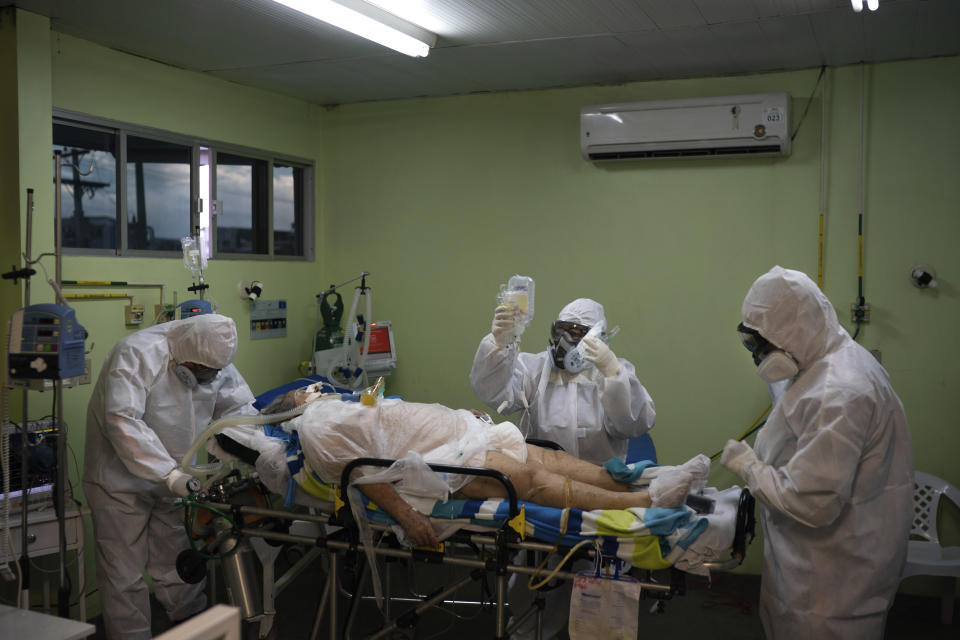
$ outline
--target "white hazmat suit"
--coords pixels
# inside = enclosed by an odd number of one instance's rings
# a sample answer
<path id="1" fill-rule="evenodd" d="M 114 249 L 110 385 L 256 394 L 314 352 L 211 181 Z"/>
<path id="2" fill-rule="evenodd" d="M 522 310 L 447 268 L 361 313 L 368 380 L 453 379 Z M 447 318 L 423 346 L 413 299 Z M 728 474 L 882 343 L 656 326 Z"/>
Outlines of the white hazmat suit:
<path id="1" fill-rule="evenodd" d="M 756 439 L 755 452 L 742 442 L 730 441 L 724 451 L 722 463 L 740 476 L 759 501 L 764 535 L 764 550 L 760 608 L 766 636 L 774 640 L 875 640 L 883 636 L 886 614 L 896 592 L 906 552 L 910 526 L 913 471 L 912 448 L 904 410 L 883 367 L 840 326 L 834 308 L 813 282 L 801 272 L 775 267 L 755 281 L 742 304 L 742 323 L 794 358 L 800 371 L 778 399 Z"/>
<path id="2" fill-rule="evenodd" d="M 634 367 L 627 359 L 617 358 L 619 366 L 613 375 L 605 375 L 596 367 L 589 367 L 576 374 L 556 367 L 549 350 L 534 354 L 521 352 L 514 345 L 501 347 L 491 332 L 480 341 L 470 375 L 471 386 L 481 401 L 504 415 L 527 409 L 526 414 L 517 423 L 525 437 L 549 440 L 558 444 L 569 454 L 598 465 L 614 457 L 625 460 L 629 439 L 643 435 L 655 424 L 654 401 L 636 376 Z M 565 587 L 546 592 L 543 638 L 552 638 L 566 626 L 571 589 L 568 581 Z M 603 306 L 592 299 L 579 298 L 566 305 L 558 315 L 558 321 L 573 322 L 590 328 L 606 321 Z M 516 615 L 526 610 L 532 600 L 526 581 L 514 575 L 510 579 L 509 600 Z M 513 636 L 519 639 L 533 637 L 534 621 L 532 616 Z M 586 569 L 593 565 L 585 562 L 571 570 Z"/>
<path id="3" fill-rule="evenodd" d="M 141 574 L 145 569 L 155 580 L 155 594 L 173 620 L 183 619 L 205 608 L 204 584 L 185 584 L 175 572 L 176 555 L 189 546 L 183 526 L 183 507 L 173 505 L 174 496 L 164 483 L 178 467 L 191 444 L 210 420 L 233 414 L 256 415 L 250 389 L 232 363 L 237 347 L 237 334 L 233 319 L 211 313 L 146 328 L 118 342 L 107 356 L 88 405 L 84 477 L 85 494 L 93 515 L 98 577 L 102 596 L 104 621 L 108 638 L 140 639 L 151 638 L 149 592 Z M 174 369 L 186 361 L 221 370 L 211 382 L 190 388 L 179 379 Z M 250 440 L 243 433 L 235 435 L 241 442 Z"/>
<path id="4" fill-rule="evenodd" d="M 545 439 L 558 443 L 569 454 L 600 466 L 612 457 L 623 459 L 627 452 L 628 440 L 646 433 L 654 425 L 655 413 L 652 398 L 636 377 L 633 365 L 625 359 L 618 357 L 619 369 L 615 375 L 605 376 L 594 366 L 573 374 L 555 367 L 549 350 L 535 354 L 520 352 L 515 346 L 499 347 L 491 333 L 480 341 L 470 375 L 471 387 L 482 402 L 505 415 L 529 408 L 529 415 L 516 422 L 526 437 Z M 593 300 L 581 298 L 573 301 L 561 310 L 557 320 L 574 322 L 590 327 L 605 321 L 603 306 Z"/>

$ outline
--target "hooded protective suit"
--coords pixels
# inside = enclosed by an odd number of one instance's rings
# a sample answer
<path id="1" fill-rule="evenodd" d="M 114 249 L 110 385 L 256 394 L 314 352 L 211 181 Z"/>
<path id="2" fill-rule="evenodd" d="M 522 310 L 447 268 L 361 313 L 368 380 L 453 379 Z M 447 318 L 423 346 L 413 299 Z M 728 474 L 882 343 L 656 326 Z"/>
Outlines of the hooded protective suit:
<path id="1" fill-rule="evenodd" d="M 637 378 L 632 363 L 619 357 L 619 371 L 613 376 L 604 376 L 593 366 L 575 374 L 555 367 L 549 350 L 534 354 L 521 352 L 514 346 L 503 348 L 498 346 L 492 334 L 487 334 L 479 344 L 470 375 L 472 389 L 485 404 L 505 415 L 527 409 L 517 423 L 524 437 L 545 439 L 558 443 L 567 453 L 595 464 L 602 464 L 613 457 L 625 459 L 629 439 L 644 434 L 654 425 L 655 415 L 653 400 Z M 546 592 L 543 638 L 553 638 L 566 626 L 572 585 L 568 580 L 563 587 Z M 560 311 L 557 319 L 592 327 L 605 319 L 603 306 L 591 299 L 581 298 L 571 302 Z M 508 597 L 513 610 L 523 612 L 530 606 L 533 593 L 527 587 L 525 577 L 515 575 L 510 578 Z M 512 634 L 517 640 L 534 637 L 535 620 L 533 615 Z M 574 572 L 591 568 L 593 562 L 581 561 L 568 569 Z M 522 551 L 515 562 L 525 563 Z"/>
<path id="2" fill-rule="evenodd" d="M 203 584 L 184 584 L 175 573 L 175 556 L 189 545 L 182 526 L 182 507 L 172 505 L 173 497 L 163 481 L 179 464 L 188 447 L 210 421 L 230 414 L 255 414 L 253 394 L 232 363 L 236 351 L 237 335 L 233 319 L 209 313 L 140 330 L 117 343 L 105 360 L 87 409 L 84 487 L 93 518 L 97 551 L 97 563 L 107 635 L 111 638 L 150 638 L 150 610 L 148 589 L 140 574 L 146 569 L 155 580 L 155 593 L 174 621 L 204 609 Z M 190 390 L 175 374 L 177 364 L 191 361 L 221 371 L 214 380 Z M 249 431 L 230 435 L 249 444 Z"/>
<path id="3" fill-rule="evenodd" d="M 655 423 L 655 411 L 651 397 L 636 376 L 633 364 L 619 357 L 620 368 L 617 374 L 605 378 L 594 366 L 575 374 L 554 367 L 549 350 L 534 354 L 519 352 L 515 347 L 499 348 L 492 335 L 488 334 L 480 342 L 470 374 L 472 389 L 484 403 L 505 415 L 528 408 L 528 414 L 517 422 L 525 437 L 551 440 L 562 446 L 567 453 L 595 464 L 601 464 L 613 457 L 625 458 L 629 439 L 646 433 Z M 558 320 L 575 322 L 591 327 L 605 320 L 603 306 L 593 300 L 581 298 L 573 301 L 561 310 Z"/>
<path id="4" fill-rule="evenodd" d="M 760 502 L 764 539 L 761 617 L 768 637 L 774 639 L 877 639 L 883 636 L 886 614 L 898 586 L 910 529 L 913 473 L 912 448 L 904 411 L 884 368 L 840 326 L 833 306 L 804 273 L 775 267 L 755 281 L 742 303 L 742 322 L 795 358 L 800 371 L 777 401 L 756 439 L 755 456 L 741 471 L 748 487 Z"/>

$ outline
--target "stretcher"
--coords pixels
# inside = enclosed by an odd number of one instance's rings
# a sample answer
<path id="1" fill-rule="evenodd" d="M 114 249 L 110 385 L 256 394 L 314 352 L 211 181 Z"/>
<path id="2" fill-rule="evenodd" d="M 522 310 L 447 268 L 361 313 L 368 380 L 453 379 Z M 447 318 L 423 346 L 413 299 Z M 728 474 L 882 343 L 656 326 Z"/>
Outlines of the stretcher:
<path id="1" fill-rule="evenodd" d="M 302 572 L 322 558 L 327 575 L 317 610 L 313 638 L 325 627 L 329 638 L 349 638 L 356 621 L 357 607 L 364 596 L 357 588 L 345 595 L 349 610 L 343 619 L 339 610 L 343 565 L 362 575 L 384 573 L 381 587 L 385 621 L 372 638 L 385 637 L 399 629 L 411 629 L 427 608 L 444 602 L 469 585 L 484 581 L 480 592 L 490 592 L 486 604 L 497 610 L 493 638 L 507 638 L 505 602 L 507 577 L 514 573 L 527 577 L 538 574 L 537 567 L 513 562 L 518 550 L 541 555 L 561 553 L 585 541 L 592 542 L 577 551 L 578 557 L 592 558 L 599 552 L 606 562 L 616 558 L 630 563 L 641 580 L 643 597 L 664 601 L 684 593 L 684 570 L 701 574 L 731 569 L 741 563 L 753 534 L 753 500 L 748 491 L 733 487 L 721 492 L 706 492 L 716 506 L 713 514 L 696 514 L 690 507 L 668 510 L 592 511 L 566 510 L 567 530 L 561 533 L 564 510 L 518 501 L 511 486 L 509 500 L 453 500 L 435 505 L 431 518 L 440 529 L 455 524 L 457 531 L 446 538 L 439 549 L 406 548 L 398 544 L 391 517 L 361 496 L 373 539 L 365 543 L 349 506 L 349 494 L 327 484 L 330 500 L 315 500 L 309 509 L 292 511 L 273 508 L 270 494 L 254 479 L 229 478 L 197 500 L 193 509 L 210 512 L 213 538 L 206 532 L 205 555 L 222 556 L 223 570 L 232 604 L 240 607 L 246 623 L 259 625 L 259 637 L 267 638 L 274 621 L 276 596 Z M 403 559 L 413 564 L 446 565 L 467 568 L 467 575 L 421 601 L 396 616 L 391 615 L 390 563 L 385 563 L 383 572 L 371 572 L 366 552 L 378 559 Z M 302 545 L 309 552 L 277 580 L 272 570 L 281 545 Z M 489 469 L 445 468 L 437 464 L 436 471 L 496 475 L 500 473 Z M 346 471 L 362 465 L 388 465 L 392 460 L 358 459 Z M 574 574 L 561 570 L 552 575 L 554 579 L 571 580 Z M 669 512 L 646 518 L 646 511 Z M 516 624 L 525 616 L 513 611 Z M 491 577 L 495 584 L 491 590 L 485 581 Z M 528 615 L 540 615 L 533 608 Z"/>
<path id="2" fill-rule="evenodd" d="M 248 625 L 255 625 L 259 637 L 268 638 L 275 623 L 277 595 L 301 573 L 322 563 L 326 576 L 313 627 L 312 638 L 325 629 L 328 638 L 383 637 L 410 632 L 430 607 L 444 604 L 472 585 L 481 594 L 475 604 L 495 610 L 493 638 L 509 638 L 506 592 L 509 575 L 544 577 L 540 559 L 553 554 L 592 559 L 599 553 L 604 563 L 625 562 L 641 583 L 641 597 L 661 602 L 684 593 L 684 572 L 706 575 L 740 565 L 753 534 L 753 498 L 746 489 L 706 490 L 695 505 L 672 509 L 597 510 L 557 509 L 519 500 L 509 480 L 497 470 L 429 465 L 436 472 L 491 476 L 504 485 L 508 499 L 436 501 L 428 516 L 444 540 L 438 548 L 411 548 L 400 544 L 396 521 L 350 485 L 351 473 L 360 467 L 388 467 L 393 461 L 363 457 L 348 464 L 338 485 L 325 484 L 317 476 L 290 470 L 298 485 L 295 492 L 281 487 L 264 487 L 255 476 L 235 473 L 187 501 L 188 527 L 195 535 L 195 550 L 184 554 L 177 566 L 185 580 L 200 580 L 205 573 L 205 557 L 220 558 L 228 593 Z M 391 593 L 391 573 L 396 559 L 414 565 L 449 565 L 462 575 L 430 594 L 408 598 Z M 375 630 L 357 628 L 357 613 L 363 600 L 377 599 L 384 617 Z M 274 576 L 274 564 L 284 544 L 309 550 L 280 577 Z M 542 607 L 536 604 L 527 612 L 512 612 L 512 628 L 529 616 L 542 616 Z M 574 574 L 561 567 L 549 573 L 552 580 L 573 580 Z M 519 550 L 538 557 L 534 562 L 516 563 Z M 366 595 L 366 583 L 372 583 L 374 595 Z M 275 508 L 276 502 L 287 502 L 286 508 Z M 355 580 L 345 580 L 344 575 L 360 576 Z M 393 615 L 402 602 L 403 612 Z"/>

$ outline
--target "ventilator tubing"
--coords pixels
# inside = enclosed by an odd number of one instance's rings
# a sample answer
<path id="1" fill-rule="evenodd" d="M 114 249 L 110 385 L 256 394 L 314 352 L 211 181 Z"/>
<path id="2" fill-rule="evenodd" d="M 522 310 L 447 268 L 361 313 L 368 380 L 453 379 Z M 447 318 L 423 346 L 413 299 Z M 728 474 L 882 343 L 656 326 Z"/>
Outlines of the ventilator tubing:
<path id="1" fill-rule="evenodd" d="M 183 458 L 182 468 L 188 473 L 195 476 L 213 475 L 223 467 L 223 462 L 195 465 L 191 463 L 210 437 L 227 427 L 247 424 L 248 425 L 278 424 L 302 414 L 308 404 L 304 404 L 282 413 L 259 415 L 241 415 L 222 418 L 208 426 L 193 443 Z"/>

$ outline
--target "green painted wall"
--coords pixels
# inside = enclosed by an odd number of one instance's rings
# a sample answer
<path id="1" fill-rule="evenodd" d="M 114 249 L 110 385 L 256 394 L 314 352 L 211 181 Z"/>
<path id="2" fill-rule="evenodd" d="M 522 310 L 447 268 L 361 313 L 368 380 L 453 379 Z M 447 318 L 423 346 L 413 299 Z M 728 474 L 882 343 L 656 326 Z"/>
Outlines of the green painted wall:
<path id="1" fill-rule="evenodd" d="M 5 273 L 15 261 L 20 252 L 20 182 L 18 85 L 19 71 L 17 63 L 17 13 L 14 7 L 4 7 L 0 12 L 0 173 L 3 177 L 0 181 L 0 220 L 6 233 L 0 234 L 0 254 L 4 256 Z M 16 287 L 8 279 L 0 289 L 0 317 L 8 318 L 13 311 L 21 305 L 22 295 L 22 279 Z M 21 411 L 21 393 L 11 398 L 12 410 Z M 6 340 L 0 346 L 0 352 L 6 361 Z"/>
<path id="2" fill-rule="evenodd" d="M 656 402 L 659 420 L 653 432 L 662 462 L 679 462 L 701 452 L 712 454 L 748 426 L 767 405 L 766 391 L 734 333 L 742 298 L 754 278 L 775 263 L 816 274 L 818 252 L 821 103 L 817 95 L 786 159 L 657 162 L 596 166 L 581 159 L 578 147 L 578 110 L 584 104 L 773 91 L 790 92 L 795 126 L 815 83 L 817 71 L 699 79 L 361 104 L 330 109 L 160 65 L 48 30 L 44 19 L 30 17 L 34 37 L 18 53 L 18 64 L 40 66 L 31 82 L 0 68 L 0 84 L 19 83 L 19 103 L 32 113 L 18 128 L 32 148 L 21 152 L 19 191 L 36 184 L 38 197 L 34 253 L 52 248 L 49 113 L 54 107 L 318 160 L 316 263 L 212 260 L 207 275 L 220 310 L 239 321 L 241 341 L 237 364 L 256 392 L 296 377 L 298 363 L 308 357 L 315 316 L 314 295 L 323 287 L 369 270 L 375 319 L 394 321 L 400 366 L 388 382 L 388 393 L 455 406 L 477 406 L 467 376 L 476 344 L 488 329 L 498 285 L 516 272 L 536 278 L 536 315 L 522 342 L 525 349 L 541 350 L 558 309 L 573 297 L 590 296 L 605 304 L 610 323 L 623 329 L 610 346 L 633 363 Z M 960 124 L 952 117 L 960 95 L 960 57 L 866 66 L 864 286 L 873 317 L 862 333 L 862 344 L 879 351 L 906 406 L 914 439 L 916 466 L 960 484 L 953 457 L 960 439 L 947 393 L 957 386 L 957 338 L 951 330 L 960 319 L 956 280 L 960 258 L 948 247 L 958 234 Z M 861 67 L 830 69 L 828 80 L 824 286 L 846 326 L 857 286 L 858 102 Z M 159 260 L 66 256 L 63 278 L 162 281 L 183 300 L 191 280 L 179 259 Z M 290 326 L 287 340 L 250 341 L 244 329 L 248 309 L 234 291 L 239 279 L 263 280 L 266 299 L 288 299 Z M 91 334 L 94 376 L 111 345 L 132 330 L 122 325 L 122 302 L 77 302 L 78 313 Z M 82 458 L 82 424 L 89 386 L 65 392 L 71 447 Z M 906 274 L 917 261 L 936 267 L 942 288 L 925 292 L 912 287 Z M 736 482 L 733 476 L 717 468 L 710 480 L 720 487 Z M 7 23 L 0 23 L 0 56 L 9 59 Z M 760 542 L 755 542 L 745 570 L 759 570 Z M 36 281 L 34 302 L 51 300 L 49 288 Z M 145 292 L 137 298 L 152 309 L 157 294 Z M 953 513 L 948 524 L 957 532 L 960 515 Z M 9 116 L 11 107 L 0 100 L 0 115 Z"/>

